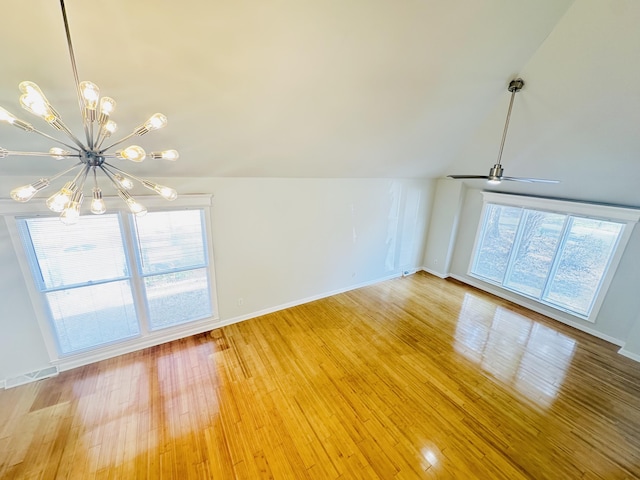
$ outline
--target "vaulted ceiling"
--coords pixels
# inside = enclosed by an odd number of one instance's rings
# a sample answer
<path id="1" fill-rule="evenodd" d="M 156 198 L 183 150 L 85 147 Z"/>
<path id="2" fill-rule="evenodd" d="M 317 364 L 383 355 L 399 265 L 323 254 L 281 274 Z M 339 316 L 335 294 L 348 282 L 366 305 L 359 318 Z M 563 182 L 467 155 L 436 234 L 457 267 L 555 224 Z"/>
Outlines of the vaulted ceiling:
<path id="1" fill-rule="evenodd" d="M 134 165 L 133 170 L 147 176 L 350 177 L 439 177 L 452 173 L 486 174 L 496 158 L 509 98 L 506 86 L 518 74 L 527 84 L 517 98 L 503 159 L 506 175 L 557 178 L 563 182 L 557 186 L 503 185 L 503 190 L 640 205 L 640 32 L 640 2 L 633 0 L 278 0 L 263 1 L 173 0 L 66 0 L 80 79 L 92 81 L 119 103 L 114 118 L 125 133 L 159 110 L 170 118 L 168 128 L 139 138 L 142 147 L 175 148 L 182 154 L 179 162 Z M 10 1 L 2 4 L 0 104 L 18 116 L 49 130 L 17 105 L 19 81 L 36 81 L 69 125 L 80 135 L 79 115 L 58 0 Z M 19 157 L 0 159 L 0 176 L 49 175 L 62 167 L 53 160 Z M 50 143 L 3 124 L 0 129 L 0 145 L 10 150 L 48 150 Z"/>

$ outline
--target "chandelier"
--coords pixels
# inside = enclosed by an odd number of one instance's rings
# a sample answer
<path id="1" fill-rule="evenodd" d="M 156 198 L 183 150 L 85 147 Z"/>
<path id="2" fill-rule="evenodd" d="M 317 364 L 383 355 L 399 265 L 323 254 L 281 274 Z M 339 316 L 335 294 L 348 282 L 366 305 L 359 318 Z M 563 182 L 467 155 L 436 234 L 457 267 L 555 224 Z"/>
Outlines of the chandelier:
<path id="1" fill-rule="evenodd" d="M 147 212 L 146 208 L 129 194 L 136 181 L 170 201 L 177 199 L 177 194 L 174 189 L 139 178 L 113 165 L 112 160 L 128 160 L 141 163 L 146 157 L 174 161 L 180 156 L 176 150 L 166 150 L 147 153 L 140 146 L 130 145 L 121 149 L 111 150 L 133 138 L 164 127 L 168 120 L 162 113 L 157 113 L 120 140 L 102 146 L 117 129 L 116 123 L 110 118 L 117 103 L 110 97 L 100 97 L 99 88 L 92 82 L 79 80 L 64 0 L 60 0 L 60 4 L 84 131 L 84 141 L 78 138 L 64 123 L 59 115 L 36 84 L 25 80 L 18 85 L 21 91 L 20 103 L 23 108 L 44 120 L 54 129 L 67 137 L 64 141 L 39 130 L 29 123 L 18 118 L 0 106 L 0 122 L 8 123 L 24 131 L 42 136 L 58 144 L 47 152 L 12 151 L 0 147 L 0 159 L 11 155 L 24 156 L 44 156 L 59 160 L 70 159 L 79 160 L 73 166 L 49 178 L 41 178 L 33 183 L 13 189 L 9 195 L 18 202 L 26 202 L 59 178 L 77 170 L 72 180 L 65 183 L 60 190 L 46 200 L 47 207 L 52 211 L 60 214 L 61 221 L 66 224 L 72 224 L 78 221 L 84 197 L 85 183 L 93 184 L 90 212 L 98 215 L 105 212 L 106 208 L 101 189 L 98 183 L 98 172 L 105 176 L 134 215 L 141 216 Z"/>

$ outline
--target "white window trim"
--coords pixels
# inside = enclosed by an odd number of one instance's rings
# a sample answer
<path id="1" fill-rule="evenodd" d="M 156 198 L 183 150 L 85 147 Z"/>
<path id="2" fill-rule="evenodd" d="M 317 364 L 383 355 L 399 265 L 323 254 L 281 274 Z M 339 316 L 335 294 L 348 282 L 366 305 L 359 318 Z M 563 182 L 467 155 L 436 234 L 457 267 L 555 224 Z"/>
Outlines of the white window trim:
<path id="1" fill-rule="evenodd" d="M 58 215 L 48 210 L 41 198 L 29 203 L 18 203 L 10 199 L 0 199 L 0 213 L 4 218 L 39 326 L 51 364 L 56 366 L 62 371 L 142 349 L 211 330 L 216 327 L 219 317 L 213 250 L 211 223 L 211 209 L 213 194 L 189 194 L 179 196 L 175 201 L 169 202 L 156 196 L 135 196 L 150 211 L 183 210 L 193 208 L 204 209 L 205 226 L 207 238 L 207 250 L 209 265 L 210 292 L 212 307 L 212 315 L 208 318 L 175 326 L 171 328 L 145 332 L 146 335 L 75 354 L 60 355 L 47 313 L 44 297 L 37 289 L 33 280 L 28 257 L 21 240 L 16 217 L 31 216 L 43 216 L 54 217 Z M 108 211 L 130 213 L 119 197 L 104 197 Z"/>
<path id="2" fill-rule="evenodd" d="M 467 271 L 467 275 L 482 282 L 490 284 L 520 298 L 526 299 L 525 304 L 532 302 L 543 307 L 546 307 L 561 315 L 549 315 L 561 321 L 565 315 L 570 318 L 582 320 L 595 324 L 597 317 L 636 223 L 640 220 L 640 209 L 610 205 L 526 196 L 483 191 L 483 206 L 479 220 L 469 265 Z M 574 215 L 589 218 L 613 221 L 624 223 L 624 227 L 608 269 L 602 281 L 598 294 L 588 317 L 582 316 L 578 314 L 526 296 L 483 278 L 479 277 L 471 272 L 479 243 L 481 239 L 483 222 L 488 204 L 496 204 L 514 207 L 529 208 L 542 211 L 555 212 L 567 215 Z"/>

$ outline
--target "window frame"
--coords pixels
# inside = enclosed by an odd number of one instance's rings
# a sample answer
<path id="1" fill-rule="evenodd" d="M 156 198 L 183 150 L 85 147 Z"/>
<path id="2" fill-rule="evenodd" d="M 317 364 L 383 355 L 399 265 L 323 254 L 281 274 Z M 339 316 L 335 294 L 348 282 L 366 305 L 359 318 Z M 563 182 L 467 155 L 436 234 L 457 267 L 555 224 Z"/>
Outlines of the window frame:
<path id="1" fill-rule="evenodd" d="M 207 275 L 209 282 L 209 293 L 211 301 L 211 316 L 203 319 L 179 324 L 171 327 L 151 330 L 148 325 L 146 300 L 143 293 L 142 276 L 131 272 L 129 278 L 139 320 L 140 334 L 130 339 L 102 345 L 92 349 L 63 354 L 58 350 L 57 340 L 50 321 L 48 307 L 44 292 L 40 291 L 32 274 L 31 261 L 22 240 L 18 219 L 24 217 L 54 217 L 58 215 L 49 211 L 40 199 L 27 203 L 18 203 L 8 199 L 0 199 L 0 213 L 4 218 L 18 261 L 51 364 L 58 366 L 60 370 L 66 370 L 98 361 L 210 330 L 215 327 L 219 319 L 219 311 L 213 250 L 213 241 L 211 225 L 211 210 L 213 195 L 207 194 L 187 194 L 179 197 L 170 203 L 161 198 L 154 196 L 136 195 L 137 199 L 146 206 L 149 212 L 198 209 L 203 211 L 203 233 L 206 237 L 205 254 L 208 261 Z M 122 227 L 122 234 L 125 251 L 131 266 L 135 269 L 139 269 L 138 258 L 128 258 L 137 256 L 137 249 L 132 216 L 130 212 L 118 197 L 104 197 L 108 213 L 119 213 Z"/>
<path id="2" fill-rule="evenodd" d="M 480 215 L 470 259 L 466 273 L 471 277 L 523 298 L 533 301 L 537 304 L 591 323 L 595 323 L 601 307 L 635 225 L 640 219 L 640 210 L 627 207 L 530 196 L 483 191 L 483 205 Z M 605 221 L 610 221 L 623 224 L 623 228 L 610 260 L 609 265 L 602 279 L 588 316 L 561 307 L 506 287 L 501 283 L 493 281 L 472 272 L 477 260 L 477 251 L 482 240 L 486 212 L 490 204 L 495 205 L 528 209 Z M 566 229 L 568 218 L 563 228 L 563 234 Z M 564 241 L 561 235 L 560 242 Z M 561 248 L 560 243 L 557 248 Z"/>

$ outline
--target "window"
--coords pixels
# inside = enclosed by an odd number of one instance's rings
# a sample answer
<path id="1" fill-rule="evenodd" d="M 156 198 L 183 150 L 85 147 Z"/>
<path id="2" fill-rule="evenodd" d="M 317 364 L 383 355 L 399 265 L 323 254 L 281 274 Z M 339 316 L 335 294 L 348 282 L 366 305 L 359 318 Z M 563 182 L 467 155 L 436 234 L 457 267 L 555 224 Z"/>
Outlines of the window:
<path id="1" fill-rule="evenodd" d="M 499 194 L 485 192 L 485 205 L 470 270 L 471 275 L 584 319 L 592 320 L 596 314 L 616 265 L 638 215 L 637 211 L 619 208 Z M 599 218 L 594 213 L 604 215 Z"/>
<path id="2" fill-rule="evenodd" d="M 84 215 L 76 225 L 64 225 L 55 217 L 23 217 L 16 220 L 37 291 L 41 294 L 58 353 L 64 356 L 98 348 L 111 344 L 150 335 L 163 329 L 211 318 L 214 314 L 206 226 L 203 209 L 196 209 L 150 212 L 142 217 L 116 213 L 97 216 Z"/>
<path id="3" fill-rule="evenodd" d="M 212 312 L 209 291 L 206 252 L 206 241 L 202 227 L 202 211 L 198 210 L 149 213 L 143 217 L 135 217 L 140 272 L 144 280 L 144 290 L 147 300 L 149 325 L 152 330 L 210 316 Z"/>

